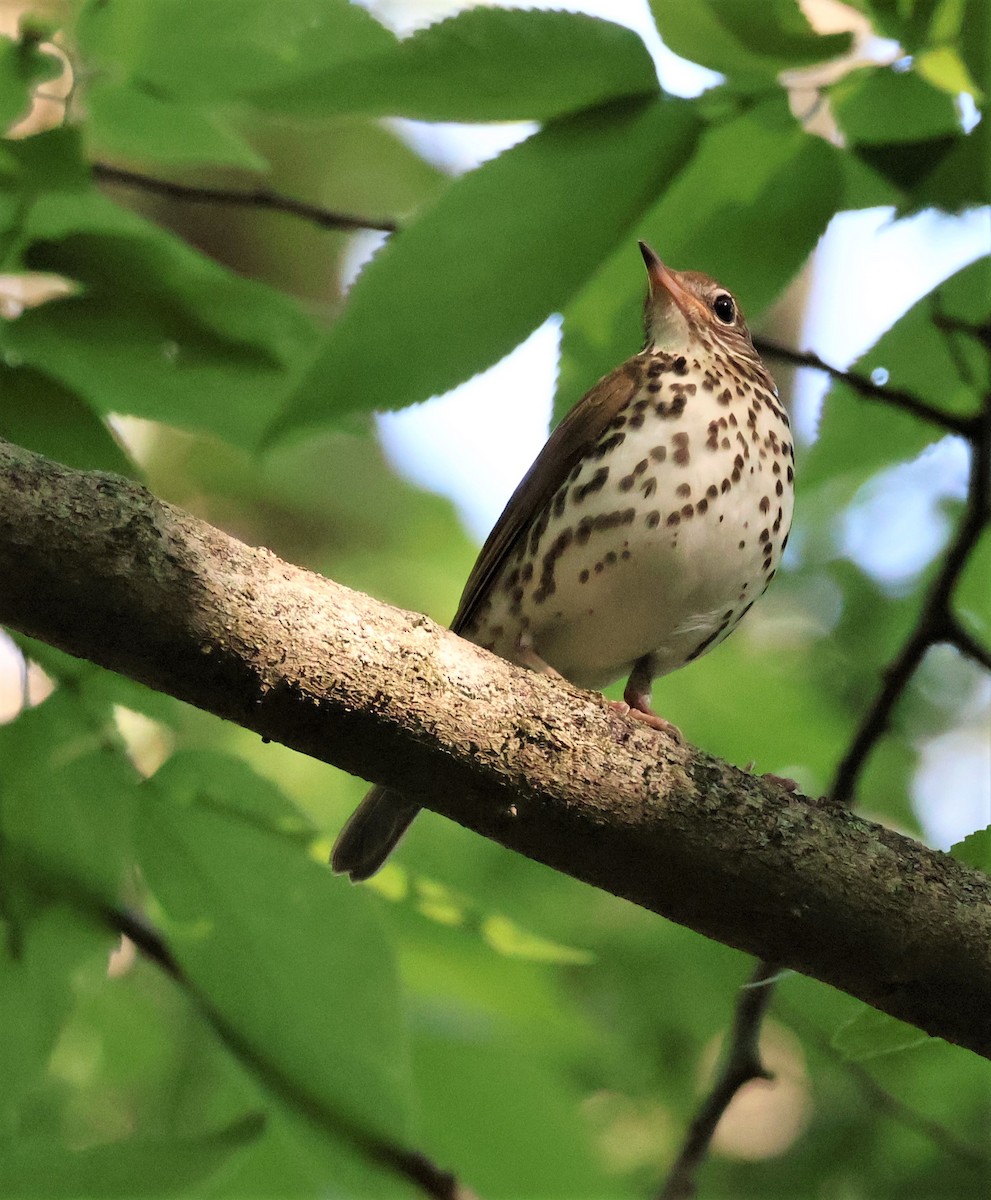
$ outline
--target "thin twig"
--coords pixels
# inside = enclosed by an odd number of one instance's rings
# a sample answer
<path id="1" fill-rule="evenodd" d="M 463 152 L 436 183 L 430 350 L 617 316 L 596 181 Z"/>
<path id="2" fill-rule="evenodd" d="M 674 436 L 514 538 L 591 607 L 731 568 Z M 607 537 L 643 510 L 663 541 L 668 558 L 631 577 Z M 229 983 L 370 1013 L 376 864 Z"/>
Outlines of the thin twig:
<path id="1" fill-rule="evenodd" d="M 991 321 L 976 324 L 958 319 L 942 313 L 936 313 L 932 319 L 937 328 L 953 332 L 961 332 L 969 335 L 984 344 L 987 348 L 991 349 Z"/>
<path id="2" fill-rule="evenodd" d="M 334 211 L 286 196 L 264 187 L 249 190 L 225 189 L 185 184 L 160 179 L 100 162 L 91 163 L 91 171 L 94 178 L 100 182 L 133 188 L 179 201 L 243 207 L 278 212 L 305 220 L 322 229 L 347 230 L 372 229 L 390 233 L 398 230 L 398 223 L 393 219 L 363 217 Z"/>
<path id="3" fill-rule="evenodd" d="M 166 974 L 182 986 L 186 986 L 187 982 L 180 967 L 169 949 L 162 935 L 134 911 L 104 905 L 100 910 L 103 923 L 116 932 L 128 938 L 146 959 L 154 963 Z"/>
<path id="4" fill-rule="evenodd" d="M 968 417 L 945 412 L 929 404 L 913 393 L 900 389 L 878 384 L 868 377 L 842 370 L 827 363 L 814 353 L 793 350 L 762 338 L 754 338 L 754 345 L 760 354 L 776 358 L 793 366 L 813 369 L 823 372 L 836 381 L 844 384 L 863 398 L 879 401 L 900 409 L 958 435 L 970 437 L 972 424 Z"/>
<path id="5" fill-rule="evenodd" d="M 294 1108 L 325 1132 L 344 1140 L 368 1160 L 378 1163 L 415 1186 L 432 1200 L 476 1200 L 475 1194 L 459 1183 L 453 1174 L 442 1169 L 421 1153 L 367 1132 L 311 1095 L 302 1093 L 274 1067 L 256 1052 L 199 991 L 182 969 L 161 934 L 135 912 L 100 904 L 98 911 L 101 921 L 116 932 L 127 936 L 147 959 L 154 963 L 184 991 L 221 1039 L 243 1064 L 260 1076 L 266 1086 L 275 1091 Z"/>
<path id="6" fill-rule="evenodd" d="M 888 728 L 894 708 L 929 648 L 940 642 L 948 642 L 987 666 L 988 652 L 963 630 L 952 611 L 952 595 L 961 574 L 991 515 L 991 396 L 990 392 L 985 398 L 983 412 L 975 419 L 971 419 L 968 439 L 971 443 L 972 457 L 964 515 L 939 571 L 930 588 L 911 634 L 885 670 L 881 687 L 862 720 L 836 773 L 830 794 L 834 803 L 849 804 L 853 798 L 858 778 L 872 750 Z"/>
<path id="7" fill-rule="evenodd" d="M 951 626 L 946 632 L 945 640 L 954 646 L 961 654 L 972 659 L 987 670 L 991 672 L 991 651 L 965 629 L 957 618 L 953 618 Z"/>
<path id="8" fill-rule="evenodd" d="M 738 993 L 730 1041 L 719 1074 L 688 1129 L 682 1148 L 658 1196 L 658 1200 L 690 1200 L 697 1192 L 696 1174 L 709 1149 L 711 1141 L 720 1120 L 736 1094 L 748 1082 L 755 1079 L 771 1080 L 772 1076 L 763 1065 L 759 1053 L 759 1034 L 762 1021 L 771 1001 L 778 966 L 764 961 L 758 963 L 748 983 Z"/>

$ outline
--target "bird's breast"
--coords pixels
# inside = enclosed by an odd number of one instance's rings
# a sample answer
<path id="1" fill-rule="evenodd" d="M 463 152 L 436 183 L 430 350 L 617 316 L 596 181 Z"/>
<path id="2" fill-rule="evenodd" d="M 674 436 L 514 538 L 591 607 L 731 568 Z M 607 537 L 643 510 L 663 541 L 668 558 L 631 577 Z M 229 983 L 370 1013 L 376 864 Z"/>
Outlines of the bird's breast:
<path id="1" fill-rule="evenodd" d="M 488 592 L 471 638 L 518 662 L 521 638 L 547 663 L 578 685 L 602 688 L 627 672 L 645 654 L 655 654 L 660 675 L 700 655 L 724 638 L 767 586 L 783 551 L 792 519 L 793 453 L 787 418 L 774 393 L 742 375 L 732 381 L 714 365 L 694 367 L 681 358 L 682 373 L 646 368 L 642 388 L 581 458 L 518 539 Z"/>

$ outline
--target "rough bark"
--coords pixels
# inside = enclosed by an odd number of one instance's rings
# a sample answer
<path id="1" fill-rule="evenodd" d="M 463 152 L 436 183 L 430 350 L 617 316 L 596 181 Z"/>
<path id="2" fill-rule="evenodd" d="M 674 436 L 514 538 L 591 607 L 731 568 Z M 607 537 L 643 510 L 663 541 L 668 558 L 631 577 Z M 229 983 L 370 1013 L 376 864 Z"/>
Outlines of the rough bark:
<path id="1" fill-rule="evenodd" d="M 400 611 L 241 543 L 122 478 L 69 469 L 0 442 L 0 621 L 350 772 L 417 794 L 426 806 L 508 847 L 731 945 L 818 978 L 925 1030 L 991 1058 L 991 879 L 890 830 L 833 807 L 807 800 L 618 716 L 599 697 L 520 670 L 468 643 L 420 615 Z"/>

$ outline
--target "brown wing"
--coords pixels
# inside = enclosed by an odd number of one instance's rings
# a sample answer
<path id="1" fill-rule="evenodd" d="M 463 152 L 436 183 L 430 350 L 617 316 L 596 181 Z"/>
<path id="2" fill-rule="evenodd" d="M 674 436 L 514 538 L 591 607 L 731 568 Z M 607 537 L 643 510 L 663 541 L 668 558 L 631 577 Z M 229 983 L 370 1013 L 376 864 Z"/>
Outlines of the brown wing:
<path id="1" fill-rule="evenodd" d="M 513 494 L 484 544 L 467 582 L 451 628 L 460 633 L 471 620 L 477 606 L 483 598 L 524 530 L 561 486 L 582 454 L 599 439 L 611 421 L 630 400 L 639 388 L 642 375 L 642 361 L 638 357 L 628 361 L 598 382 L 575 406 L 557 426 Z"/>

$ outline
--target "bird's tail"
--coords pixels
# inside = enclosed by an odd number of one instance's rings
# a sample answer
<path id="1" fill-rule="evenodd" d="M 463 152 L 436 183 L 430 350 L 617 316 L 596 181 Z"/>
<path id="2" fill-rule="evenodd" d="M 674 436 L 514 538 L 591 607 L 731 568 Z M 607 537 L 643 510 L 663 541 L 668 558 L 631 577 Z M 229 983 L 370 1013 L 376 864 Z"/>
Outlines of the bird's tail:
<path id="1" fill-rule="evenodd" d="M 343 828 L 334 845 L 331 857 L 332 870 L 336 873 L 349 875 L 352 882 L 356 883 L 368 878 L 376 873 L 394 849 L 419 811 L 420 806 L 400 793 L 377 785 L 369 791 Z"/>

